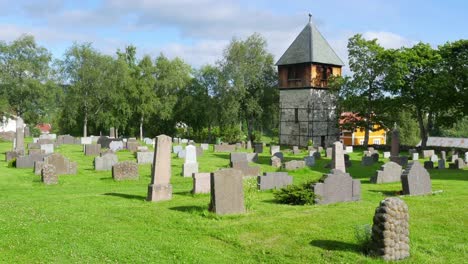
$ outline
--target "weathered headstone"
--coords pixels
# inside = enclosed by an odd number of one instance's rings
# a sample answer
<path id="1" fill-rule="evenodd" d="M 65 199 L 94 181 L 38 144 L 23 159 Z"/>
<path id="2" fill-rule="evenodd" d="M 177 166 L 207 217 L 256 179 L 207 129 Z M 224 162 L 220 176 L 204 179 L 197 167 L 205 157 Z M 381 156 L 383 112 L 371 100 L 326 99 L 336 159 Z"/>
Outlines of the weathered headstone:
<path id="1" fill-rule="evenodd" d="M 399 131 L 396 125 L 396 123 L 393 130 L 392 129 L 391 140 L 391 158 L 394 157 L 399 157 L 400 140 L 399 135 Z"/>
<path id="2" fill-rule="evenodd" d="M 409 235 L 409 219 L 408 208 L 404 201 L 398 198 L 392 197 L 381 201 L 379 207 L 376 208 L 373 223 L 371 239 L 370 254 L 376 256 L 382 257 L 385 261 L 392 261 L 404 259 L 410 256 Z"/>
<path id="3" fill-rule="evenodd" d="M 281 166 L 281 159 L 276 156 L 272 156 L 270 160 L 271 161 L 270 165 L 276 168 L 280 168 Z"/>
<path id="4" fill-rule="evenodd" d="M 453 163 L 459 158 L 458 155 L 459 154 L 452 154 L 451 158 L 451 162 Z"/>
<path id="5" fill-rule="evenodd" d="M 72 174 L 69 169 L 70 169 L 70 161 L 65 157 L 58 153 L 54 153 L 44 158 L 44 165 L 46 164 L 50 164 L 55 166 L 55 170 L 57 175 L 59 175 Z"/>
<path id="6" fill-rule="evenodd" d="M 313 153 L 313 157 L 317 160 L 321 158 L 321 155 L 319 151 L 317 151 Z"/>
<path id="7" fill-rule="evenodd" d="M 413 161 L 417 161 L 419 158 L 419 153 L 415 152 L 417 153 L 412 153 L 412 159 Z"/>
<path id="8" fill-rule="evenodd" d="M 137 163 L 136 163 L 132 161 L 122 161 L 124 162 L 119 162 L 112 166 L 112 175 L 113 179 L 118 181 L 123 180 L 135 180 L 139 178 L 138 167 Z"/>
<path id="9" fill-rule="evenodd" d="M 390 158 L 391 153 L 389 152 L 385 152 L 384 151 L 383 156 L 385 159 Z"/>
<path id="10" fill-rule="evenodd" d="M 45 164 L 42 166 L 41 175 L 41 181 L 45 184 L 49 185 L 58 183 L 58 176 L 55 169 L 56 169 L 54 165 L 50 164 Z"/>
<path id="11" fill-rule="evenodd" d="M 231 164 L 232 168 L 237 170 L 241 171 L 244 177 L 258 176 L 260 173 L 260 167 L 256 166 L 249 166 L 247 160 L 243 161 L 241 161 L 231 162 Z"/>
<path id="12" fill-rule="evenodd" d="M 263 190 L 278 189 L 292 184 L 293 180 L 291 176 L 289 176 L 287 172 L 266 172 L 263 176 L 259 176 L 257 177 L 257 181 L 258 189 Z"/>
<path id="13" fill-rule="evenodd" d="M 42 170 L 44 163 L 44 161 L 38 161 L 34 162 L 34 171 L 35 175 L 41 175 Z"/>
<path id="14" fill-rule="evenodd" d="M 379 160 L 379 153 L 377 152 L 373 152 L 371 155 L 372 159 L 373 157 L 374 162 L 378 162 Z"/>
<path id="15" fill-rule="evenodd" d="M 306 167 L 305 166 L 305 161 L 301 160 L 290 160 L 292 161 L 285 162 L 283 165 L 284 169 L 289 170 L 294 170 L 302 168 Z"/>
<path id="16" fill-rule="evenodd" d="M 187 139 L 180 139 L 181 144 L 188 144 L 189 140 Z"/>
<path id="17" fill-rule="evenodd" d="M 248 142 L 247 140 L 247 145 L 246 149 L 248 150 L 252 149 L 252 144 L 250 140 Z"/>
<path id="18" fill-rule="evenodd" d="M 441 151 L 441 159 L 446 160 L 446 151 Z"/>
<path id="19" fill-rule="evenodd" d="M 439 160 L 438 161 L 438 169 L 445 169 L 446 168 L 445 164 L 445 160 L 441 159 Z"/>
<path id="20" fill-rule="evenodd" d="M 326 157 L 332 157 L 332 155 L 333 149 L 331 148 L 327 148 L 326 151 Z"/>
<path id="21" fill-rule="evenodd" d="M 423 150 L 423 158 L 429 158 L 433 155 L 435 154 L 434 150 Z"/>
<path id="22" fill-rule="evenodd" d="M 132 152 L 136 152 L 137 151 L 139 146 L 140 146 L 138 141 L 134 140 L 135 141 L 131 140 L 133 141 L 127 141 L 126 146 L 127 149 Z"/>
<path id="23" fill-rule="evenodd" d="M 465 152 L 465 161 L 464 159 L 465 163 L 468 163 L 468 152 Z"/>
<path id="24" fill-rule="evenodd" d="M 153 143 L 153 139 L 149 138 L 144 138 L 144 140 L 143 140 L 145 144 L 150 145 L 154 144 Z"/>
<path id="25" fill-rule="evenodd" d="M 184 149 L 183 148 L 181 145 L 175 145 L 172 147 L 173 153 L 177 154 Z"/>
<path id="26" fill-rule="evenodd" d="M 257 153 L 263 153 L 263 143 L 255 143 L 254 146 L 254 152 Z"/>
<path id="27" fill-rule="evenodd" d="M 183 165 L 183 171 L 182 173 L 184 177 L 192 177 L 193 172 L 194 173 L 198 173 L 198 167 L 196 151 L 196 147 L 192 145 L 188 145 L 185 149 L 186 153 L 185 157 L 185 161 Z"/>
<path id="28" fill-rule="evenodd" d="M 84 144 L 85 151 L 85 155 L 88 156 L 99 156 L 100 154 L 101 149 L 101 145 L 99 144 L 86 144 L 85 146 Z"/>
<path id="29" fill-rule="evenodd" d="M 214 145 L 214 152 L 235 152 L 236 148 L 236 146 L 234 145 L 224 144 L 220 144 L 218 145 Z"/>
<path id="30" fill-rule="evenodd" d="M 315 203 L 320 204 L 326 204 L 340 202 L 351 201 L 355 201 L 360 200 L 361 192 L 361 184 L 359 180 L 353 180 L 349 174 L 345 173 L 340 170 L 333 169 L 329 174 L 324 175 L 320 182 L 313 185 L 312 188 L 317 198 L 315 199 Z"/>
<path id="31" fill-rule="evenodd" d="M 361 165 L 364 166 L 370 166 L 374 164 L 375 162 L 374 158 L 367 156 L 363 156 L 361 161 Z"/>
<path id="32" fill-rule="evenodd" d="M 148 152 L 149 150 L 147 146 L 138 146 L 137 148 L 137 152 Z"/>
<path id="33" fill-rule="evenodd" d="M 152 176 L 151 182 L 148 188 L 147 201 L 155 201 L 168 200 L 172 199 L 172 185 L 170 184 L 171 170 L 171 148 L 172 142 L 170 137 L 165 135 L 159 135 L 156 139 L 156 143 L 154 155 L 154 158 L 151 176 Z"/>
<path id="34" fill-rule="evenodd" d="M 368 147 L 368 150 L 371 154 L 375 152 L 375 148 L 373 147 Z"/>
<path id="35" fill-rule="evenodd" d="M 293 154 L 295 155 L 299 155 L 300 154 L 300 150 L 298 146 L 293 146 Z"/>
<path id="36" fill-rule="evenodd" d="M 343 148 L 343 144 L 340 142 L 338 141 L 333 143 L 332 154 L 332 159 L 331 168 L 334 169 L 339 170 L 343 172 L 346 172 L 345 162 L 344 157 Z"/>
<path id="37" fill-rule="evenodd" d="M 124 148 L 124 142 L 122 141 L 113 141 L 109 143 L 109 149 L 110 149 L 115 152 L 121 150 L 125 149 Z"/>
<path id="38" fill-rule="evenodd" d="M 16 135 L 15 140 L 16 138 L 16 142 L 14 150 L 15 150 L 21 153 L 23 151 L 24 153 L 24 122 L 22 118 L 20 117 L 18 117 L 16 121 Z"/>
<path id="39" fill-rule="evenodd" d="M 434 162 L 434 163 L 438 161 L 439 160 L 438 156 L 434 154 L 434 156 L 433 154 L 430 158 L 430 161 Z"/>
<path id="40" fill-rule="evenodd" d="M 463 169 L 465 166 L 464 160 L 461 158 L 457 158 L 459 159 L 456 159 L 454 163 L 452 164 L 454 164 L 454 168 L 457 169 Z"/>
<path id="41" fill-rule="evenodd" d="M 203 150 L 200 146 L 196 146 L 196 154 L 197 158 L 204 156 L 203 155 Z"/>
<path id="42" fill-rule="evenodd" d="M 243 152 L 234 152 L 230 153 L 230 163 L 232 167 L 232 163 L 242 161 L 247 161 L 247 153 Z"/>
<path id="43" fill-rule="evenodd" d="M 271 145 L 270 150 L 270 155 L 274 155 L 275 153 L 280 152 L 280 146 L 276 145 Z"/>
<path id="44" fill-rule="evenodd" d="M 278 157 L 281 161 L 281 163 L 284 159 L 284 156 L 282 152 L 277 152 L 272 156 L 274 156 Z"/>
<path id="45" fill-rule="evenodd" d="M 99 157 L 95 157 L 94 163 L 95 167 L 95 170 L 100 171 L 107 171 L 112 170 L 112 167 L 116 164 L 118 163 L 118 156 L 114 154 L 104 154 Z"/>
<path id="46" fill-rule="evenodd" d="M 205 143 L 201 143 L 203 144 L 200 144 L 200 147 L 205 151 L 209 150 L 209 144 Z"/>
<path id="47" fill-rule="evenodd" d="M 211 183 L 211 177 L 210 173 L 194 173 L 192 177 L 193 179 L 193 187 L 192 192 L 193 194 L 206 193 L 210 193 Z"/>
<path id="48" fill-rule="evenodd" d="M 7 162 L 13 159 L 15 159 L 22 155 L 19 152 L 15 151 L 8 151 L 6 152 L 5 153 L 5 161 L 7 161 Z"/>
<path id="49" fill-rule="evenodd" d="M 418 162 L 410 162 L 401 177 L 403 192 L 403 194 L 408 195 L 420 195 L 427 194 L 431 193 L 431 181 L 430 176 L 426 169 Z"/>
<path id="50" fill-rule="evenodd" d="M 347 154 L 348 153 L 352 153 L 353 151 L 353 146 L 346 146 L 345 150 Z"/>
<path id="51" fill-rule="evenodd" d="M 153 152 L 145 151 L 143 152 L 137 152 L 137 163 L 140 164 L 152 164 L 154 156 L 154 154 Z"/>
<path id="52" fill-rule="evenodd" d="M 44 151 L 45 154 L 49 154 L 54 153 L 54 144 L 41 144 L 40 147 L 41 150 Z"/>
<path id="53" fill-rule="evenodd" d="M 110 128 L 109 137 L 111 138 L 115 138 L 115 128 L 113 127 Z"/>
<path id="54" fill-rule="evenodd" d="M 81 144 L 85 145 L 86 144 L 92 144 L 92 138 L 90 137 L 81 137 Z"/>
<path id="55" fill-rule="evenodd" d="M 21 156 L 17 157 L 16 162 L 16 168 L 33 168 L 36 161 L 42 161 L 46 155 L 47 154 L 28 154 L 30 155 Z"/>
<path id="56" fill-rule="evenodd" d="M 402 168 L 399 164 L 390 161 L 381 166 L 380 170 L 376 171 L 375 175 L 370 178 L 370 182 L 380 184 L 380 183 L 399 182 L 402 172 Z"/>
<path id="57" fill-rule="evenodd" d="M 315 158 L 312 156 L 308 156 L 304 158 L 305 165 L 309 167 L 311 167 L 315 166 Z"/>
<path id="58" fill-rule="evenodd" d="M 238 170 L 232 169 L 224 169 L 211 173 L 211 199 L 210 203 L 209 210 L 215 213 L 220 215 L 231 214 L 239 214 L 245 212 L 244 203 L 243 183 L 243 179 L 242 172 Z"/>
<path id="59" fill-rule="evenodd" d="M 434 167 L 434 163 L 431 161 L 424 161 L 424 168 L 427 169 L 433 169 Z"/>

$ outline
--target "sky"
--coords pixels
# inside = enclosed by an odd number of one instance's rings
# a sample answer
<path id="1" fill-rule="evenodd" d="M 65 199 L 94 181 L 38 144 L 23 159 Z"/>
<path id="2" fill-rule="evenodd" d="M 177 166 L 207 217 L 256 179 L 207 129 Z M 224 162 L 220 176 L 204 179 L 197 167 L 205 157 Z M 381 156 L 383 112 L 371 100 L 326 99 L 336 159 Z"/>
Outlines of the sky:
<path id="1" fill-rule="evenodd" d="M 264 0 L 237 1 L 225 0 L 94 0 L 70 1 L 48 0 L 35 1 L 11 0 L 0 0 L 0 40 L 10 42 L 24 34 L 33 35 L 38 43 L 48 49 L 58 60 L 74 42 L 80 43 L 91 42 L 94 48 L 105 54 L 114 55 L 117 49 L 123 49 L 128 45 L 137 46 L 137 56 L 149 55 L 154 58 L 162 53 L 170 58 L 179 57 L 196 68 L 206 64 L 212 64 L 221 59 L 223 51 L 233 38 L 244 39 L 254 33 L 260 33 L 267 41 L 269 50 L 277 61 L 308 22 L 308 13 L 313 14 L 313 21 L 338 55 L 347 63 L 347 40 L 353 35 L 359 33 L 368 39 L 377 38 L 380 44 L 387 48 L 398 48 L 404 46 L 410 46 L 418 42 L 424 42 L 436 47 L 449 41 L 468 39 L 468 0 L 424 0 L 329 0 L 325 1 L 307 0 L 292 0 L 288 1 Z"/>

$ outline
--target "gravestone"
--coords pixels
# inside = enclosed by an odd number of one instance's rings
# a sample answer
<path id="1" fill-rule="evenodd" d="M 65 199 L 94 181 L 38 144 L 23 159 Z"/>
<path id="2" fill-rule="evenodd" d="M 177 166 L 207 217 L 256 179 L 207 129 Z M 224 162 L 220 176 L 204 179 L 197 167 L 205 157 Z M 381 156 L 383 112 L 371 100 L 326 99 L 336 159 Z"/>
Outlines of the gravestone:
<path id="1" fill-rule="evenodd" d="M 101 145 L 99 144 L 86 144 L 85 146 L 84 144 L 85 151 L 85 155 L 88 156 L 99 156 L 100 154 L 101 149 Z"/>
<path id="2" fill-rule="evenodd" d="M 434 167 L 434 163 L 431 161 L 425 161 L 424 164 L 424 168 L 427 169 L 433 169 Z"/>
<path id="3" fill-rule="evenodd" d="M 375 175 L 370 178 L 370 182 L 379 184 L 382 183 L 399 182 L 402 172 L 402 168 L 399 164 L 390 161 L 381 166 L 380 170 L 376 171 Z"/>
<path id="4" fill-rule="evenodd" d="M 148 152 L 149 150 L 147 146 L 138 146 L 137 148 L 137 152 Z"/>
<path id="5" fill-rule="evenodd" d="M 445 169 L 446 168 L 445 164 L 445 160 L 441 159 L 438 161 L 438 169 Z"/>
<path id="6" fill-rule="evenodd" d="M 419 160 L 419 153 L 415 152 L 417 153 L 412 153 L 412 160 L 415 161 Z"/>
<path id="7" fill-rule="evenodd" d="M 147 151 L 143 152 L 137 152 L 137 163 L 140 164 L 152 164 L 154 156 L 154 153 L 152 152 Z"/>
<path id="8" fill-rule="evenodd" d="M 348 153 L 352 153 L 353 151 L 353 146 L 346 146 L 345 150 L 347 154 Z"/>
<path id="9" fill-rule="evenodd" d="M 30 131 L 30 130 L 29 126 L 25 126 L 24 129 L 24 137 L 30 137 L 31 136 Z"/>
<path id="10" fill-rule="evenodd" d="M 458 155 L 459 154 L 453 154 L 451 157 L 451 162 L 453 163 L 459 158 Z"/>
<path id="11" fill-rule="evenodd" d="M 63 140 L 62 144 L 75 144 L 75 138 L 72 136 L 68 135 L 64 135 L 62 138 L 62 142 Z"/>
<path id="12" fill-rule="evenodd" d="M 459 159 L 455 160 L 454 164 L 454 168 L 457 169 L 463 169 L 465 166 L 464 160 L 461 158 L 457 158 Z"/>
<path id="13" fill-rule="evenodd" d="M 423 150 L 423 158 L 429 158 L 433 155 L 435 154 L 434 150 Z"/>
<path id="14" fill-rule="evenodd" d="M 22 155 L 19 152 L 15 151 L 8 151 L 6 152 L 5 153 L 5 161 L 7 162 L 13 159 L 15 159 Z"/>
<path id="15" fill-rule="evenodd" d="M 186 154 L 186 150 L 182 149 L 184 150 L 182 150 L 177 153 L 177 157 L 181 159 L 185 159 Z"/>
<path id="16" fill-rule="evenodd" d="M 272 156 L 270 160 L 270 165 L 276 168 L 280 168 L 281 166 L 281 159 L 276 156 Z"/>
<path id="17" fill-rule="evenodd" d="M 136 163 L 132 161 L 122 161 L 124 162 L 119 162 L 112 166 L 112 175 L 113 179 L 117 181 L 124 180 L 136 180 L 139 178 L 138 167 L 137 163 Z"/>
<path id="18" fill-rule="evenodd" d="M 143 140 L 145 144 L 150 145 L 154 144 L 153 143 L 153 139 L 149 138 L 144 138 L 144 140 Z"/>
<path id="19" fill-rule="evenodd" d="M 430 161 L 434 162 L 434 163 L 438 161 L 439 160 L 437 155 L 433 155 L 430 157 Z"/>
<path id="20" fill-rule="evenodd" d="M 312 186 L 313 191 L 317 196 L 314 203 L 321 204 L 327 204 L 339 202 L 354 201 L 360 200 L 361 192 L 361 184 L 359 180 L 353 180 L 349 174 L 345 173 L 340 170 L 332 169 L 329 174 L 325 174 L 323 178 L 317 183 Z"/>
<path id="21" fill-rule="evenodd" d="M 419 152 L 415 149 L 409 149 L 408 152 L 410 156 L 414 153 L 418 153 Z"/>
<path id="22" fill-rule="evenodd" d="M 247 161 L 250 162 L 257 162 L 258 160 L 258 153 L 247 153 Z"/>
<path id="23" fill-rule="evenodd" d="M 270 155 L 274 155 L 275 153 L 280 152 L 280 146 L 274 145 L 273 144 L 270 148 Z"/>
<path id="24" fill-rule="evenodd" d="M 292 184 L 293 180 L 294 179 L 290 176 L 289 176 L 287 172 L 267 172 L 262 175 L 257 177 L 257 182 L 258 188 L 259 190 L 263 190 L 278 189 Z"/>
<path id="25" fill-rule="evenodd" d="M 211 197 L 209 209 L 210 211 L 220 215 L 231 214 L 239 214 L 245 212 L 244 203 L 243 183 L 243 179 L 242 172 L 238 170 L 232 169 L 224 169 L 211 173 Z"/>
<path id="26" fill-rule="evenodd" d="M 375 151 L 374 147 L 368 147 L 369 154 L 370 153 L 372 153 L 370 154 L 375 153 Z"/>
<path id="27" fill-rule="evenodd" d="M 138 141 L 134 140 L 130 141 L 131 140 L 127 141 L 126 146 L 127 149 L 132 152 L 136 152 L 137 151 L 139 146 L 140 146 Z"/>
<path id="28" fill-rule="evenodd" d="M 234 162 L 245 161 L 247 161 L 247 153 L 241 152 L 233 152 L 231 153 L 230 154 L 230 161 L 231 167 Z"/>
<path id="29" fill-rule="evenodd" d="M 211 177 L 210 173 L 194 173 L 192 177 L 193 179 L 193 186 L 192 193 L 195 194 L 206 193 L 210 193 L 211 183 Z"/>
<path id="30" fill-rule="evenodd" d="M 246 146 L 247 150 L 253 149 L 252 148 L 252 144 L 250 140 L 248 141 L 247 142 L 247 148 Z"/>
<path id="31" fill-rule="evenodd" d="M 325 149 L 321 146 L 319 146 L 318 149 L 319 152 L 323 152 L 324 150 Z"/>
<path id="32" fill-rule="evenodd" d="M 70 161 L 65 157 L 58 153 L 54 153 L 44 158 L 44 165 L 49 164 L 54 165 L 56 174 L 58 175 L 73 174 L 70 170 Z"/>
<path id="33" fill-rule="evenodd" d="M 92 144 L 92 138 L 90 137 L 81 137 L 80 142 L 80 143 L 84 145 L 87 144 Z"/>
<path id="34" fill-rule="evenodd" d="M 192 145 L 188 145 L 185 149 L 186 153 L 185 157 L 185 161 L 183 165 L 183 169 L 182 174 L 185 177 L 192 177 L 193 172 L 194 173 L 198 173 L 198 167 L 196 151 L 196 147 Z"/>
<path id="35" fill-rule="evenodd" d="M 95 157 L 94 163 L 95 167 L 95 170 L 100 171 L 110 171 L 114 165 L 118 163 L 118 157 L 117 155 L 108 153 L 108 154 L 101 155 L 100 157 Z"/>
<path id="36" fill-rule="evenodd" d="M 114 140 L 113 139 L 106 136 L 99 136 L 97 140 L 97 144 L 101 144 L 99 145 L 103 148 L 108 148 L 110 147 L 110 143 Z"/>
<path id="37" fill-rule="evenodd" d="M 311 167 L 315 166 L 315 158 L 312 156 L 307 156 L 309 157 L 305 157 L 304 160 L 306 166 Z"/>
<path id="38" fill-rule="evenodd" d="M 344 157 L 343 149 L 343 145 L 342 143 L 337 141 L 333 143 L 332 154 L 332 158 L 331 167 L 332 169 L 341 170 L 342 172 L 346 172 L 345 162 Z"/>
<path id="39" fill-rule="evenodd" d="M 58 176 L 55 169 L 56 169 L 54 165 L 50 164 L 44 164 L 41 171 L 41 181 L 45 184 L 49 185 L 58 183 Z"/>
<path id="40" fill-rule="evenodd" d="M 465 152 L 465 161 L 464 159 L 465 163 L 468 163 L 468 152 Z"/>
<path id="41" fill-rule="evenodd" d="M 374 164 L 375 162 L 374 158 L 367 156 L 363 156 L 361 161 L 361 165 L 364 166 L 370 166 Z"/>
<path id="42" fill-rule="evenodd" d="M 431 181 L 430 176 L 426 169 L 418 162 L 410 162 L 401 177 L 403 192 L 403 194 L 408 195 L 416 195 L 431 194 Z"/>
<path id="43" fill-rule="evenodd" d="M 234 145 L 224 144 L 220 144 L 218 145 L 214 145 L 214 152 L 235 152 L 236 148 L 236 146 Z"/>
<path id="44" fill-rule="evenodd" d="M 272 156 L 278 157 L 281 161 L 281 163 L 284 159 L 284 156 L 282 152 L 277 152 Z"/>
<path id="45" fill-rule="evenodd" d="M 244 160 L 246 161 L 240 161 L 232 162 L 231 165 L 232 168 L 237 170 L 241 171 L 243 176 L 246 177 L 258 176 L 260 173 L 260 167 L 256 166 L 250 166 L 248 165 L 248 161 Z"/>
<path id="46" fill-rule="evenodd" d="M 305 161 L 301 160 L 292 160 L 288 162 L 285 162 L 283 165 L 284 169 L 289 170 L 294 170 L 302 168 L 306 167 L 305 166 Z"/>
<path id="47" fill-rule="evenodd" d="M 201 143 L 203 144 L 200 144 L 200 146 L 204 151 L 209 150 L 209 144 L 205 143 Z"/>
<path id="48" fill-rule="evenodd" d="M 313 157 L 317 160 L 321 158 L 321 155 L 319 151 L 317 151 L 313 153 Z"/>
<path id="49" fill-rule="evenodd" d="M 371 255 L 377 256 L 382 258 L 386 261 L 394 261 L 404 259 L 410 256 L 409 235 L 409 219 L 408 208 L 404 201 L 398 198 L 392 197 L 381 201 L 379 206 L 376 208 L 373 220 L 370 251 Z"/>
<path id="50" fill-rule="evenodd" d="M 326 157 L 332 157 L 332 155 L 333 149 L 331 148 L 327 148 L 326 151 Z"/>
<path id="51" fill-rule="evenodd" d="M 188 139 L 180 139 L 181 144 L 188 144 Z"/>
<path id="52" fill-rule="evenodd" d="M 254 153 L 263 153 L 263 143 L 255 143 L 254 146 Z"/>
<path id="53" fill-rule="evenodd" d="M 400 140 L 399 135 L 399 131 L 396 125 L 396 123 L 393 130 L 392 129 L 391 142 L 391 157 L 389 158 L 395 158 L 399 157 Z M 401 165 L 401 163 L 397 162 L 398 163 Z"/>
<path id="54" fill-rule="evenodd" d="M 16 159 L 16 168 L 33 168 L 36 161 L 41 161 L 48 155 L 46 154 L 28 154 L 30 155 L 20 156 Z"/>
<path id="55" fill-rule="evenodd" d="M 180 144 L 180 138 L 173 138 L 173 143 L 176 144 Z"/>
<path id="56" fill-rule="evenodd" d="M 446 151 L 441 151 L 441 159 L 446 160 Z"/>
<path id="57" fill-rule="evenodd" d="M 297 146 L 293 146 L 293 154 L 295 155 L 299 155 L 300 153 L 299 147 Z"/>
<path id="58" fill-rule="evenodd" d="M 110 149 L 115 152 L 120 151 L 118 150 L 123 150 L 124 148 L 124 142 L 122 141 L 113 141 L 109 143 L 109 149 Z"/>
<path id="59" fill-rule="evenodd" d="M 43 161 L 38 161 L 34 162 L 34 170 L 33 168 L 35 175 L 41 175 L 42 170 L 44 163 Z"/>
<path id="60" fill-rule="evenodd" d="M 50 154 L 54 153 L 54 144 L 41 144 L 40 146 L 40 150 L 44 151 L 45 154 Z"/>
<path id="61" fill-rule="evenodd" d="M 170 137 L 165 135 L 160 135 L 156 137 L 156 142 L 154 154 L 154 159 L 152 169 L 151 178 L 152 176 L 151 182 L 148 187 L 147 201 L 155 201 L 168 200 L 172 199 L 172 185 L 170 184 L 171 170 L 171 148 L 172 142 Z"/>
<path id="62" fill-rule="evenodd" d="M 110 128 L 109 137 L 111 138 L 115 138 L 115 128 L 113 127 Z"/>
<path id="63" fill-rule="evenodd" d="M 371 155 L 372 159 L 373 157 L 374 162 L 378 162 L 379 160 L 379 153 L 377 152 L 373 152 Z"/>
<path id="64" fill-rule="evenodd" d="M 15 135 L 16 142 L 14 150 L 18 151 L 20 153 L 24 153 L 24 122 L 22 118 L 21 117 L 17 117 L 16 124 L 16 137 Z"/>
<path id="65" fill-rule="evenodd" d="M 43 150 L 39 149 L 29 149 L 28 153 L 31 154 L 45 154 L 45 152 Z"/>
<path id="66" fill-rule="evenodd" d="M 172 147 L 173 153 L 177 154 L 184 149 L 183 148 L 181 145 L 176 145 Z"/>
<path id="67" fill-rule="evenodd" d="M 390 154 L 392 153 L 388 152 L 385 152 L 384 151 L 383 156 L 385 159 L 390 158 Z"/>
<path id="68" fill-rule="evenodd" d="M 197 158 L 204 156 L 203 155 L 203 150 L 200 146 L 196 146 L 196 154 Z"/>

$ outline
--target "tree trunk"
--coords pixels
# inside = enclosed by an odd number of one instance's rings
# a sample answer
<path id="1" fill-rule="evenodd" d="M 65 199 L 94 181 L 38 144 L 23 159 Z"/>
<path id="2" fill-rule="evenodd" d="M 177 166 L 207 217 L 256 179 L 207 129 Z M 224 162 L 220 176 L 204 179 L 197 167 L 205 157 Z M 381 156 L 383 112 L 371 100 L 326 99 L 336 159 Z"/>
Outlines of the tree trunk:
<path id="1" fill-rule="evenodd" d="M 140 140 L 143 140 L 143 123 L 144 119 L 143 116 L 141 116 L 140 121 Z"/>
<path id="2" fill-rule="evenodd" d="M 254 142 L 253 137 L 252 139 L 253 133 L 253 119 L 251 116 L 248 120 L 247 124 L 248 134 L 248 139 L 252 142 Z M 255 139 L 256 142 L 258 142 L 258 139 Z"/>
<path id="3" fill-rule="evenodd" d="M 115 128 L 114 129 L 115 134 L 114 132 L 115 136 L 115 138 L 118 138 L 119 137 L 118 133 L 119 135 L 118 130 L 118 128 L 117 127 Z"/>
<path id="4" fill-rule="evenodd" d="M 212 128 L 211 124 L 209 124 L 208 129 L 208 142 L 211 143 L 212 141 Z"/>
<path id="5" fill-rule="evenodd" d="M 87 137 L 87 127 L 88 117 L 86 112 L 85 114 L 83 128 L 83 137 Z"/>
<path id="6" fill-rule="evenodd" d="M 364 142 L 363 146 L 364 146 L 365 149 L 368 148 L 368 144 L 370 135 L 369 130 L 370 132 L 370 121 L 371 120 L 367 119 L 365 127 Z"/>
<path id="7" fill-rule="evenodd" d="M 421 148 L 424 149 L 426 148 L 427 138 L 427 131 L 424 124 L 423 114 L 421 110 L 419 109 L 417 109 L 417 119 L 420 132 L 421 142 Z"/>

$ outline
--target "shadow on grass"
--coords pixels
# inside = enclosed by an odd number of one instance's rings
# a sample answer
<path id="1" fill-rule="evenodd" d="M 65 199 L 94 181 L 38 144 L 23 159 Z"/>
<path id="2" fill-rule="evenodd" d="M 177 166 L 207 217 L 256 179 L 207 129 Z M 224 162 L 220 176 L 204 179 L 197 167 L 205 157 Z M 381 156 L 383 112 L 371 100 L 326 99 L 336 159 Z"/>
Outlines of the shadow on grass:
<path id="1" fill-rule="evenodd" d="M 109 196 L 113 196 L 127 199 L 140 200 L 146 200 L 146 196 L 136 195 L 129 194 L 117 193 L 104 193 L 103 195 Z"/>
<path id="2" fill-rule="evenodd" d="M 168 208 L 171 210 L 179 211 L 181 212 L 185 212 L 193 214 L 193 213 L 198 214 L 202 214 L 208 210 L 208 207 L 206 206 L 197 206 L 193 205 L 191 206 L 179 206 Z"/>
<path id="3" fill-rule="evenodd" d="M 381 193 L 385 196 L 396 196 L 401 195 L 401 190 L 396 191 L 392 191 L 378 190 L 368 190 L 368 191 L 377 193 Z"/>
<path id="4" fill-rule="evenodd" d="M 176 192 L 173 192 L 173 194 L 181 195 L 186 196 L 193 196 L 193 195 L 191 191 L 180 191 Z"/>
<path id="5" fill-rule="evenodd" d="M 353 244 L 345 242 L 332 240 L 314 240 L 310 242 L 310 245 L 313 246 L 321 248 L 325 250 L 340 251 L 344 251 L 355 252 L 360 253 L 360 246 L 356 244 Z"/>

